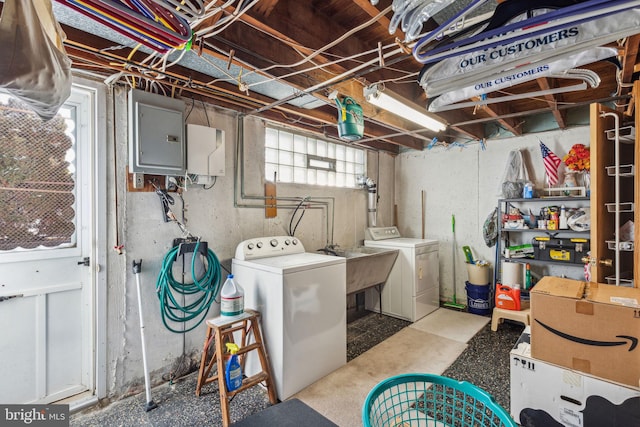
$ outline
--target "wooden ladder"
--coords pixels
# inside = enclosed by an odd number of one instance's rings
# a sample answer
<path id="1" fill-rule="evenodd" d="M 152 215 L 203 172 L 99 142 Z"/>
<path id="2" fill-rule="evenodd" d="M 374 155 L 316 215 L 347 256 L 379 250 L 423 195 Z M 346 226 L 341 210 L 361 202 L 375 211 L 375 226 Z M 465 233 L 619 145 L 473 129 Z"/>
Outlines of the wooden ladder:
<path id="1" fill-rule="evenodd" d="M 229 403 L 231 398 L 240 392 L 264 382 L 268 392 L 270 404 L 277 404 L 277 396 L 259 326 L 260 312 L 253 310 L 246 310 L 243 314 L 231 317 L 222 316 L 206 320 L 207 330 L 204 343 L 195 395 L 200 396 L 202 387 L 210 382 L 218 381 L 223 427 L 228 427 L 230 423 Z M 248 378 L 244 378 L 241 387 L 233 391 L 227 391 L 225 376 L 225 343 L 234 342 L 233 332 L 241 331 L 241 338 L 237 354 L 244 373 L 246 354 L 252 351 L 256 351 L 262 367 L 262 371 Z M 208 359 L 209 347 L 214 343 L 212 356 Z M 254 339 L 253 343 L 248 344 L 248 339 L 252 334 Z M 217 365 L 215 373 L 210 376 L 213 365 Z"/>

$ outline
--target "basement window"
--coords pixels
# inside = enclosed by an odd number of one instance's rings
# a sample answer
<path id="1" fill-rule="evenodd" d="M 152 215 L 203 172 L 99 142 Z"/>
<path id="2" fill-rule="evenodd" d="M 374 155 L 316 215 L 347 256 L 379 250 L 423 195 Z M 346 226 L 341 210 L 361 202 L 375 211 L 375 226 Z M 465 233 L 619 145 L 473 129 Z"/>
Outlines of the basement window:
<path id="1" fill-rule="evenodd" d="M 270 181 L 346 188 L 358 188 L 357 177 L 365 175 L 365 150 L 304 135 L 285 130 L 269 127 L 265 127 L 265 178 Z"/>
<path id="2" fill-rule="evenodd" d="M 76 172 L 78 149 L 76 142 L 79 124 L 77 117 L 78 106 L 68 101 L 54 118 L 45 122 L 19 99 L 5 94 L 0 94 L 0 182 L 0 251 L 18 251 L 75 247 L 77 243 L 78 216 L 80 195 L 76 185 L 78 178 Z"/>

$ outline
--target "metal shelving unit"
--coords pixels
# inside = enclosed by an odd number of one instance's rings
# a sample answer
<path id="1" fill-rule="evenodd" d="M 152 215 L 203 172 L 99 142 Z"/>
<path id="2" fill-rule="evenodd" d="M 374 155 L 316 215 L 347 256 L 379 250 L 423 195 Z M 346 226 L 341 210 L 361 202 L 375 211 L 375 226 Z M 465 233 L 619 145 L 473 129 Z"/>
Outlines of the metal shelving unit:
<path id="1" fill-rule="evenodd" d="M 500 282 L 501 278 L 500 270 L 503 261 L 521 263 L 527 263 L 533 266 L 543 266 L 547 265 L 552 266 L 575 267 L 584 268 L 583 264 L 574 263 L 570 263 L 563 261 L 545 260 L 523 257 L 505 257 L 503 251 L 504 251 L 503 242 L 508 242 L 515 240 L 512 234 L 521 236 L 529 233 L 536 234 L 546 234 L 550 237 L 555 238 L 561 238 L 560 236 L 568 238 L 590 236 L 590 231 L 579 231 L 568 229 L 563 229 L 553 230 L 534 228 L 507 228 L 503 227 L 502 220 L 503 213 L 508 211 L 509 205 L 515 205 L 520 209 L 531 206 L 558 205 L 565 205 L 570 208 L 575 207 L 589 207 L 590 202 L 590 198 L 581 196 L 567 197 L 563 196 L 561 197 L 523 198 L 501 199 L 498 200 L 498 237 L 496 242 L 494 275 L 493 286 Z"/>

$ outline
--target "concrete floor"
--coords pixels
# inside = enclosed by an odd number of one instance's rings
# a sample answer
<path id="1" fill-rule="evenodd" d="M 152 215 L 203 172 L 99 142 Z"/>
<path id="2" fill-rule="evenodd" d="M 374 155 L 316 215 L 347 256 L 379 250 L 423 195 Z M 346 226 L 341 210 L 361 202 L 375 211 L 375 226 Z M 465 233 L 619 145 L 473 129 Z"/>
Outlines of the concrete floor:
<path id="1" fill-rule="evenodd" d="M 70 426 L 203 426 L 221 426 L 221 419 L 216 382 L 204 387 L 200 398 L 194 395 L 197 371 L 184 377 L 172 384 L 166 384 L 152 389 L 152 397 L 159 407 L 148 412 L 144 410 L 146 401 L 144 393 L 111 404 L 103 409 L 91 408 L 71 416 Z M 489 324 L 468 342 L 468 347 L 452 365 L 444 372 L 445 376 L 468 381 L 481 387 L 494 396 L 499 404 L 509 409 L 509 353 L 523 329 L 523 325 L 506 322 L 496 332 L 492 332 Z M 370 313 L 348 324 L 347 333 L 347 359 L 351 360 L 407 326 L 408 322 L 375 313 Z M 268 397 L 261 387 L 254 387 L 237 395 L 230 403 L 231 421 L 236 422 L 269 406 Z"/>

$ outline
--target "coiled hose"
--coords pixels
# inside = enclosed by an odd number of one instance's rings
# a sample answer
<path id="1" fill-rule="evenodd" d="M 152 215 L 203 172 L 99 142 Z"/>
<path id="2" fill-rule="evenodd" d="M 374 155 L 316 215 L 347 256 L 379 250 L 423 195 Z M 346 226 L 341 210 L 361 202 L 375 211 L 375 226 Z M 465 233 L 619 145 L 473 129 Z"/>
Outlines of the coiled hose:
<path id="1" fill-rule="evenodd" d="M 208 248 L 206 258 L 206 270 L 204 275 L 200 280 L 195 275 L 195 262 L 197 257 L 199 241 L 194 250 L 194 255 L 191 261 L 191 276 L 195 282 L 187 284 L 180 282 L 173 277 L 173 264 L 178 256 L 179 246 L 174 247 L 165 255 L 156 284 L 156 291 L 160 304 L 162 319 L 166 328 L 175 333 L 181 333 L 188 332 L 194 329 L 204 321 L 211 305 L 217 296 L 220 289 L 222 275 L 220 262 L 214 252 Z M 169 321 L 181 323 L 189 322 L 199 318 L 197 322 L 187 329 L 174 329 L 169 325 Z M 197 294 L 201 294 L 192 302 L 183 306 L 176 299 L 177 295 L 189 296 Z"/>

